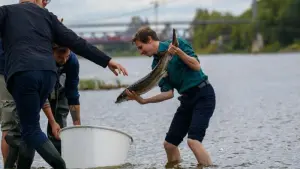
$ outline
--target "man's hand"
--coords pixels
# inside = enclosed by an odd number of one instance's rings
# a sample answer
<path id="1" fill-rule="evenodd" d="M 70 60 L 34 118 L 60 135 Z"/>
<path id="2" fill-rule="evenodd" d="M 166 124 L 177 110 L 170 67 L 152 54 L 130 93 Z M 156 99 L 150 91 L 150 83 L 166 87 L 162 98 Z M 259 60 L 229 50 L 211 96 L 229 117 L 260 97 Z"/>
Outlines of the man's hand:
<path id="1" fill-rule="evenodd" d="M 52 133 L 56 139 L 60 140 L 59 135 L 60 129 L 61 129 L 58 123 L 56 122 L 51 109 L 50 104 L 47 98 L 45 105 L 44 103 L 43 107 L 44 108 L 42 108 L 48 120 L 48 122 L 50 125 L 52 129 Z"/>
<path id="2" fill-rule="evenodd" d="M 124 76 L 128 76 L 127 70 L 120 64 L 117 63 L 111 59 L 108 64 L 109 69 L 117 76 L 122 73 Z M 117 70 L 119 71 L 116 71 Z"/>
<path id="3" fill-rule="evenodd" d="M 168 48 L 168 52 L 173 55 L 177 54 L 180 50 L 181 52 L 181 49 L 171 44 L 170 44 Z"/>
<path id="4" fill-rule="evenodd" d="M 125 91 L 127 95 L 129 100 L 135 100 L 139 103 L 142 104 L 146 104 L 146 100 L 141 97 L 142 96 L 137 95 L 134 91 L 129 91 L 127 88 L 126 91 Z"/>
<path id="5" fill-rule="evenodd" d="M 60 140 L 59 133 L 61 129 L 58 123 L 57 122 L 53 122 L 50 124 L 52 129 L 52 133 L 56 139 Z"/>
<path id="6" fill-rule="evenodd" d="M 81 125 L 81 124 L 80 120 L 76 120 L 78 121 L 73 121 L 73 125 L 76 126 L 77 125 Z"/>

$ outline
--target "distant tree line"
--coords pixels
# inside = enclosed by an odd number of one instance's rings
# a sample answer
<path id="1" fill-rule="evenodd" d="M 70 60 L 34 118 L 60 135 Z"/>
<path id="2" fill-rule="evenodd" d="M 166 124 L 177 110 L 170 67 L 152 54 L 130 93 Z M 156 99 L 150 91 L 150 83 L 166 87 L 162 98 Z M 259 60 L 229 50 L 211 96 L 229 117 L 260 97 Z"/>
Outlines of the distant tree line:
<path id="1" fill-rule="evenodd" d="M 258 9 L 257 18 L 256 20 L 249 24 L 222 24 L 202 25 L 198 25 L 193 28 L 194 35 L 192 41 L 193 45 L 197 52 L 211 53 L 220 52 L 248 52 L 251 50 L 252 42 L 256 36 L 256 32 L 260 32 L 263 38 L 264 46 L 261 52 L 277 52 L 284 49 L 295 48 L 300 49 L 300 0 L 260 0 L 257 4 Z M 230 13 L 223 13 L 216 11 L 209 12 L 207 9 L 198 9 L 193 20 L 233 19 L 252 19 L 252 9 L 247 10 L 239 16 L 235 16 Z M 221 37 L 222 45 L 218 44 Z"/>

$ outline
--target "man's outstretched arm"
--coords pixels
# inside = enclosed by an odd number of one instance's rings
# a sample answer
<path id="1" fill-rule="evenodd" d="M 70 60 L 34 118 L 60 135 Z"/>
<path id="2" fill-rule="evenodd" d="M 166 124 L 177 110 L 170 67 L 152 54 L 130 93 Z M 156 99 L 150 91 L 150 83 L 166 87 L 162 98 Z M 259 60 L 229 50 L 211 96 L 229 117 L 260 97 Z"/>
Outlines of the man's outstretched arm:
<path id="1" fill-rule="evenodd" d="M 123 73 L 123 75 L 128 75 L 127 70 L 121 65 L 115 62 L 107 55 L 91 44 L 89 43 L 84 39 L 80 37 L 74 32 L 63 25 L 57 18 L 54 14 L 50 13 L 52 22 L 52 27 L 54 34 L 54 41 L 59 45 L 64 46 L 69 48 L 75 53 L 101 66 L 105 68 L 108 66 L 111 71 L 117 76 L 119 74 Z M 117 69 L 118 71 L 115 70 Z"/>

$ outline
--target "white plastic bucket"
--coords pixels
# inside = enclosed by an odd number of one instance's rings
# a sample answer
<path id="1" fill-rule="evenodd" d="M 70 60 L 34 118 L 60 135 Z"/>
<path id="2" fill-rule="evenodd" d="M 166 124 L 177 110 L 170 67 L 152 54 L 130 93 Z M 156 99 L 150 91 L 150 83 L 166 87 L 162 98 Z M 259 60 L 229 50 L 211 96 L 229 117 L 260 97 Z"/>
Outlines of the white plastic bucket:
<path id="1" fill-rule="evenodd" d="M 133 141 L 132 137 L 125 133 L 116 129 L 106 127 L 94 126 L 70 126 L 62 129 L 60 133 L 62 158 L 66 161 L 66 167 L 69 169 L 81 169 L 101 167 L 118 166 L 124 164 L 127 157 L 130 145 Z"/>

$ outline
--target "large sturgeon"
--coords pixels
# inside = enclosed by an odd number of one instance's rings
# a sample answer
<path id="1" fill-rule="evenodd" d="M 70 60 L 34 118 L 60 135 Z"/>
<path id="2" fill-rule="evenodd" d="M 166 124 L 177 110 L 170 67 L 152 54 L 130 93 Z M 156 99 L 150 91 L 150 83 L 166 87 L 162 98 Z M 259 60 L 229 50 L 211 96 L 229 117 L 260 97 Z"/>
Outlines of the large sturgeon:
<path id="1" fill-rule="evenodd" d="M 167 76 L 167 67 L 169 62 L 172 58 L 172 56 L 168 51 L 158 54 L 160 59 L 159 60 L 159 61 L 153 70 L 148 74 L 144 77 L 134 83 L 126 88 L 117 98 L 115 102 L 115 103 L 119 103 L 123 102 L 128 101 L 126 92 L 124 91 L 127 89 L 130 91 L 134 91 L 136 94 L 141 95 L 146 93 L 158 85 L 159 81 L 164 77 Z M 174 28 L 173 31 L 172 44 L 177 47 L 178 47 L 178 43 L 176 33 Z"/>

